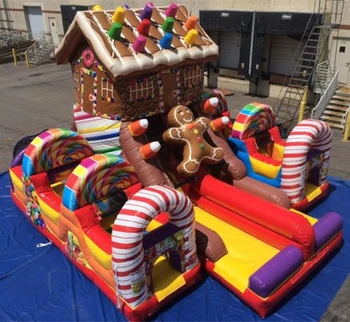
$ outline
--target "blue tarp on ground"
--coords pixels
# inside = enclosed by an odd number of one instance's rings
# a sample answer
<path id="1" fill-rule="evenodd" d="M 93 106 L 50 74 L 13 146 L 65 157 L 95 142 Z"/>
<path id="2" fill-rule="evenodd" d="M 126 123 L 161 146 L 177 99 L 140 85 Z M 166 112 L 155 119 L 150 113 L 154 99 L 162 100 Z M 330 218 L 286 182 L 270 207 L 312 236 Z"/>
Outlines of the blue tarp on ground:
<path id="1" fill-rule="evenodd" d="M 0 321 L 14 320 L 21 321 L 88 321 L 125 320 L 108 299 L 99 291 L 97 287 L 80 273 L 55 246 L 36 247 L 41 243 L 47 243 L 46 239 L 35 229 L 15 206 L 10 196 L 10 181 L 8 173 L 0 175 Z M 319 218 L 328 211 L 337 211 L 344 218 L 344 244 L 341 250 L 314 276 L 297 292 L 286 300 L 281 308 L 264 321 L 318 321 L 350 272 L 350 183 L 332 178 L 332 192 L 328 199 L 311 211 L 311 215 Z M 261 321 L 262 319 L 254 313 L 216 281 L 210 277 L 206 277 L 203 282 L 155 316 L 154 321 Z"/>

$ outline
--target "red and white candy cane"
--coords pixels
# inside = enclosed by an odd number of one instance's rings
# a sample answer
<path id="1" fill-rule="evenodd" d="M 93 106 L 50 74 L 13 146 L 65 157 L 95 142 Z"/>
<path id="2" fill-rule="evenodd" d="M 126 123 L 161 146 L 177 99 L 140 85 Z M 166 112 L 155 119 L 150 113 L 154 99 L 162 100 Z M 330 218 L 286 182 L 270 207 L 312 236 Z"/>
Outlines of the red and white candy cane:
<path id="1" fill-rule="evenodd" d="M 114 223 L 112 235 L 112 261 L 117 289 L 117 296 L 122 297 L 132 309 L 148 299 L 148 292 L 146 280 L 143 243 L 144 232 L 150 221 L 162 212 L 169 212 L 169 222 L 183 230 L 184 242 L 183 250 L 185 261 L 185 271 L 189 270 L 197 265 L 195 237 L 194 214 L 192 202 L 182 193 L 172 188 L 157 185 L 144 188 L 134 195 L 124 206 L 119 213 Z M 192 260 L 195 256 L 196 260 Z"/>
<path id="2" fill-rule="evenodd" d="M 304 120 L 297 125 L 292 131 L 288 137 L 285 148 L 283 158 L 281 187 L 289 197 L 292 203 L 296 203 L 304 198 L 306 165 L 307 155 L 310 149 L 318 150 L 324 153 L 323 168 L 328 168 L 332 138 L 332 133 L 328 124 L 324 122 L 316 120 Z M 326 174 L 321 177 L 321 184 L 325 183 L 328 180 Z"/>

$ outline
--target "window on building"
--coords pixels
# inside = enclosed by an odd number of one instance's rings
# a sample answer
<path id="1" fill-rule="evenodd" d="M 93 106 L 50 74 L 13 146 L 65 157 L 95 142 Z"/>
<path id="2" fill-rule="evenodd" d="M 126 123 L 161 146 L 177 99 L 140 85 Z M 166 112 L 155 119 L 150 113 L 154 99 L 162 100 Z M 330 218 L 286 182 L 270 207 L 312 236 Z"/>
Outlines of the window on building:
<path id="1" fill-rule="evenodd" d="M 201 83 L 202 78 L 203 74 L 202 68 L 200 66 L 196 65 L 197 66 L 189 66 L 189 67 L 185 69 L 185 86 L 188 88 L 190 88 Z"/>
<path id="2" fill-rule="evenodd" d="M 346 49 L 346 47 L 344 46 L 340 46 L 339 51 L 339 53 L 345 53 Z"/>
<path id="3" fill-rule="evenodd" d="M 102 100 L 113 101 L 114 99 L 113 93 L 114 91 L 113 84 L 108 78 L 104 77 L 101 80 L 101 98 Z"/>
<path id="4" fill-rule="evenodd" d="M 148 97 L 154 97 L 154 80 L 149 77 L 145 77 L 137 79 L 132 83 L 130 85 L 130 98 L 132 101 Z"/>

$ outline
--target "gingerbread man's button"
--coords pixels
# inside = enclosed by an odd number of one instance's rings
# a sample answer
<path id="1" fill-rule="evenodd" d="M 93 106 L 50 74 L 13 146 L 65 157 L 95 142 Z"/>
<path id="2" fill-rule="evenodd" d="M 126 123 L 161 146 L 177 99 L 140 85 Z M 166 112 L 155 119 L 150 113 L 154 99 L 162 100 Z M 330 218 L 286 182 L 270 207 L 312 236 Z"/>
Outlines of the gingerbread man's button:
<path id="1" fill-rule="evenodd" d="M 213 164 L 222 161 L 224 153 L 221 148 L 211 146 L 204 138 L 203 135 L 208 128 L 211 121 L 203 117 L 195 119 L 193 114 L 190 109 L 185 106 L 182 105 L 172 108 L 168 114 L 168 122 L 171 127 L 163 133 L 164 142 L 176 144 L 180 143 L 185 145 L 184 151 L 183 160 L 177 167 L 177 170 L 181 175 L 188 176 L 194 175 L 198 170 L 201 163 Z"/>

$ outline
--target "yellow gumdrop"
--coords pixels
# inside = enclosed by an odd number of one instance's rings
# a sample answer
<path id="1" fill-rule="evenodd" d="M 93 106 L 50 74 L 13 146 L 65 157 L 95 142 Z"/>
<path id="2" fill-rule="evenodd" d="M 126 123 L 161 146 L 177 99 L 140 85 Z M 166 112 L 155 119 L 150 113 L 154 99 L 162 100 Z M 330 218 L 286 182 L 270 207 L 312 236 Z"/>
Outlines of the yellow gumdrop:
<path id="1" fill-rule="evenodd" d="M 191 30 L 190 30 L 184 38 L 185 42 L 189 45 L 191 45 L 195 44 L 197 36 L 198 36 L 198 34 L 197 30 L 193 29 Z"/>
<path id="2" fill-rule="evenodd" d="M 96 5 L 94 6 L 93 6 L 92 10 L 95 11 L 102 11 L 103 9 L 100 5 Z"/>
<path id="3" fill-rule="evenodd" d="M 122 24 L 124 22 L 125 16 L 125 9 L 123 7 L 119 6 L 120 7 L 117 7 L 112 17 L 112 19 L 114 22 L 118 22 Z"/>

